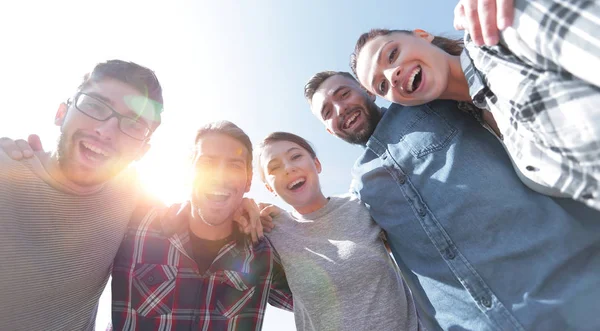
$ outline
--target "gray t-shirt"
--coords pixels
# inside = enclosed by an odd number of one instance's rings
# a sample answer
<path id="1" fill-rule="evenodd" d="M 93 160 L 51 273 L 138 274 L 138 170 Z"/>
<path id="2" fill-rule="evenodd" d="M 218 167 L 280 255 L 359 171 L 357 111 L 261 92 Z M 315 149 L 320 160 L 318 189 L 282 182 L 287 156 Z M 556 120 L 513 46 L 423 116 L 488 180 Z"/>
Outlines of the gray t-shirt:
<path id="1" fill-rule="evenodd" d="M 331 197 L 328 203 L 318 211 L 305 215 L 283 213 L 274 219 L 276 226 L 268 236 L 281 258 L 289 285 L 294 297 L 294 311 L 297 330 L 317 330 L 321 331 L 334 330 L 368 331 L 379 330 L 421 330 L 412 297 L 408 289 L 404 284 L 380 237 L 381 228 L 372 221 L 368 211 L 355 196 Z"/>

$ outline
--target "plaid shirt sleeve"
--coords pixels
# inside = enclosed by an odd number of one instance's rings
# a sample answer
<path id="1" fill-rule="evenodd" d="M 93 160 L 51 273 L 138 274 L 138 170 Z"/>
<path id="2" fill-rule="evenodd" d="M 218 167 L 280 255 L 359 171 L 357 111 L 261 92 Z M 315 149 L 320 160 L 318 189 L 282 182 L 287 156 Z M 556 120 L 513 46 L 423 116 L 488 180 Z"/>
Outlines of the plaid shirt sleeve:
<path id="1" fill-rule="evenodd" d="M 273 249 L 273 257 L 274 261 L 273 265 L 272 280 L 268 301 L 274 307 L 294 312 L 293 311 L 293 298 L 292 293 L 289 287 L 285 273 L 280 258 L 279 254 Z"/>
<path id="2" fill-rule="evenodd" d="M 493 47 L 476 47 L 469 35 L 465 36 L 465 51 L 461 56 L 461 63 L 469 85 L 474 104 L 492 112 L 503 136 L 503 141 L 520 174 L 545 189 L 537 190 L 550 195 L 571 197 L 600 210 L 600 36 L 600 3 L 596 1 L 566 0 L 516 0 L 514 25 L 503 32 L 501 44 Z"/>

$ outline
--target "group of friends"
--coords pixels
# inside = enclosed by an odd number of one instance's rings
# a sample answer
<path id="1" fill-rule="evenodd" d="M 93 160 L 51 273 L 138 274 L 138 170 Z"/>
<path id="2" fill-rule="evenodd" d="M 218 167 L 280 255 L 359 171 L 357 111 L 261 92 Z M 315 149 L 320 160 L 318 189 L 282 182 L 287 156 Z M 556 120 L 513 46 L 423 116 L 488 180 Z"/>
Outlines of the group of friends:
<path id="1" fill-rule="evenodd" d="M 189 200 L 166 207 L 143 195 L 130 163 L 143 157 L 160 122 L 163 105 L 161 85 L 152 70 L 131 62 L 112 60 L 96 65 L 69 99 L 60 105 L 54 121 L 62 131 L 55 152 L 45 152 L 34 138 L 27 143 L 3 138 L 0 162 L 0 330 L 93 330 L 99 297 L 112 274 L 112 329 L 117 330 L 260 330 L 267 304 L 294 312 L 297 330 L 599 330 L 600 322 L 600 112 L 600 41 L 593 31 L 600 31 L 600 4 L 594 1 L 516 0 L 509 7 L 514 22 L 500 33 L 497 45 L 481 45 L 481 31 L 470 30 L 462 41 L 439 37 L 423 31 L 372 29 L 359 37 L 351 59 L 351 72 L 323 71 L 311 76 L 303 91 L 311 111 L 333 136 L 364 148 L 353 167 L 351 193 L 327 197 L 320 188 L 319 175 L 323 167 L 309 141 L 290 132 L 272 132 L 255 148 L 240 126 L 227 121 L 212 122 L 197 131 L 191 165 L 195 175 Z M 291 207 L 291 212 L 245 198 L 255 168 L 266 187 Z M 467 20 L 474 17 L 470 0 L 463 0 L 456 9 Z M 376 95 L 392 102 L 388 109 L 376 106 Z M 479 11 L 481 21 L 490 19 Z"/>

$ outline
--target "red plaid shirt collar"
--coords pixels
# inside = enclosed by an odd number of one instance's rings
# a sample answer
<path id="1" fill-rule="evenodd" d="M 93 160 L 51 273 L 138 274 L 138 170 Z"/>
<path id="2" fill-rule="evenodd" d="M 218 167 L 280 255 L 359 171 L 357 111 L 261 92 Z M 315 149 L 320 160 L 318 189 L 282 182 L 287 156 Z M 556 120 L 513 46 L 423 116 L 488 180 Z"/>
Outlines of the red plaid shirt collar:
<path id="1" fill-rule="evenodd" d="M 162 217 L 160 217 L 160 222 L 164 235 L 169 237 L 169 242 L 189 258 L 194 260 L 191 244 L 189 226 L 192 205 L 189 200 L 179 205 L 174 205 L 170 207 Z M 243 252 L 250 253 L 253 245 L 250 237 L 240 232 L 236 226 L 234 226 L 234 233 L 233 240 L 225 245 L 220 251 L 215 261 L 223 259 L 223 254 L 228 253 L 234 257 Z M 248 270 L 241 270 L 244 272 L 248 272 Z"/>

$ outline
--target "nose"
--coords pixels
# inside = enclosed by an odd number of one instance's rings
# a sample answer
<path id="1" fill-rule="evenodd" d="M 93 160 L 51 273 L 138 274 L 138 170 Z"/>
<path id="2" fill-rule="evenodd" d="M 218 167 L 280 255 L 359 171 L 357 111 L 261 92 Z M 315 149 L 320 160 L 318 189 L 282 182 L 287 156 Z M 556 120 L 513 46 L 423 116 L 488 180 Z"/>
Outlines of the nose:
<path id="1" fill-rule="evenodd" d="M 222 182 L 227 176 L 227 172 L 226 165 L 225 165 L 221 163 L 213 167 L 211 176 L 214 182 Z"/>
<path id="2" fill-rule="evenodd" d="M 400 82 L 400 80 L 399 82 L 401 70 L 402 71 L 400 66 L 394 68 L 390 68 L 384 71 L 384 75 L 389 82 L 392 87 L 396 87 Z"/>
<path id="3" fill-rule="evenodd" d="M 284 163 L 286 174 L 288 174 L 292 173 L 296 171 L 296 166 L 290 162 L 286 162 Z"/>
<path id="4" fill-rule="evenodd" d="M 333 103 L 334 109 L 337 115 L 337 116 L 341 116 L 345 111 L 346 109 L 345 105 L 338 101 L 337 101 Z"/>
<path id="5" fill-rule="evenodd" d="M 108 121 L 99 122 L 98 126 L 96 126 L 95 131 L 98 136 L 106 140 L 112 140 L 115 135 L 119 133 L 120 129 L 119 128 L 119 122 L 118 118 L 114 117 L 107 120 Z"/>

